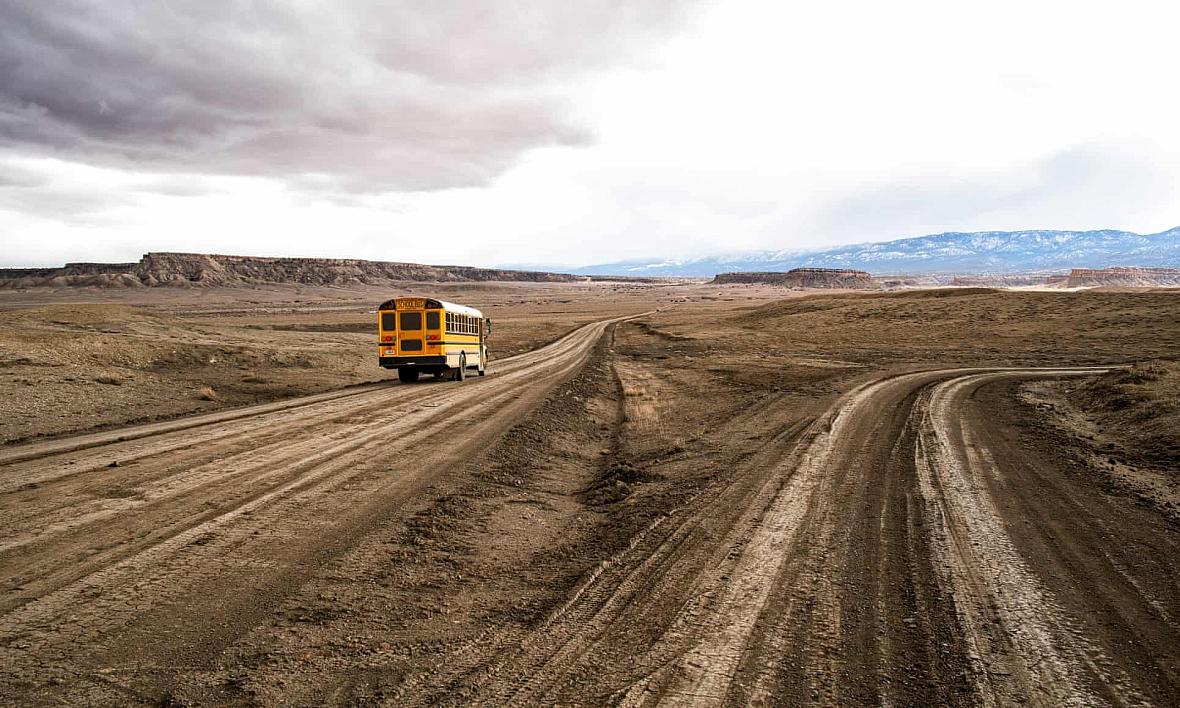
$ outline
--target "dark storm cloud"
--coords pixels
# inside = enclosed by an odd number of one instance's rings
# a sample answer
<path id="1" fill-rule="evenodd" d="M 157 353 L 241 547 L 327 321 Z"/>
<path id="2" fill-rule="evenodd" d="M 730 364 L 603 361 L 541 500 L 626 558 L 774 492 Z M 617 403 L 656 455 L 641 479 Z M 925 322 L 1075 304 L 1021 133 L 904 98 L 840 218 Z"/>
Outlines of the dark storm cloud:
<path id="1" fill-rule="evenodd" d="M 585 143 L 589 138 L 561 94 L 561 84 L 586 70 L 632 60 L 676 26 L 682 3 L 671 0 L 636 3 L 606 0 L 571 3 L 436 1 L 426 3 L 353 0 L 315 4 L 274 1 L 176 2 L 10 0 L 0 5 L 0 142 L 11 155 L 46 155 L 89 163 L 175 171 L 276 176 L 319 175 L 355 190 L 432 189 L 484 184 L 508 167 L 524 151 L 537 146 Z"/>

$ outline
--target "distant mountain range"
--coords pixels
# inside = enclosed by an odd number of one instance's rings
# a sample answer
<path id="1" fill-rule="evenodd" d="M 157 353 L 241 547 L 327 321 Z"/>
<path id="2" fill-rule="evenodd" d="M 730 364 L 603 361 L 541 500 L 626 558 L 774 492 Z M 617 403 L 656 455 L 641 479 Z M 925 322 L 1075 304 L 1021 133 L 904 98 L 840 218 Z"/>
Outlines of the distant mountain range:
<path id="1" fill-rule="evenodd" d="M 573 273 L 587 275 L 661 276 L 712 276 L 719 273 L 739 271 L 780 271 L 803 267 L 846 268 L 864 270 L 876 274 L 1011 274 L 1113 266 L 1180 266 L 1180 226 L 1160 233 L 1144 235 L 1116 230 L 1072 231 L 1036 230 L 1020 231 L 956 232 L 810 251 L 760 251 L 687 260 L 633 260 L 574 269 Z"/>

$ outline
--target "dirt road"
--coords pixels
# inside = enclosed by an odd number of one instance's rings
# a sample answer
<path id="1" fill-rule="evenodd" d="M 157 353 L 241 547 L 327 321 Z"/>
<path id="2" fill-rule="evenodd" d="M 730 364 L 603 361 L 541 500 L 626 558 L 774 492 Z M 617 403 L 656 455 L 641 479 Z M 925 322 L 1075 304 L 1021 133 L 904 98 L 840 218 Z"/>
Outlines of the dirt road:
<path id="1" fill-rule="evenodd" d="M 1010 398 L 993 391 L 1015 380 L 1092 374 L 1094 369 L 933 370 L 888 378 L 855 389 L 803 430 L 785 430 L 732 476 L 732 484 L 705 491 L 690 505 L 667 516 L 606 565 L 539 629 L 485 665 L 481 695 L 487 704 L 614 703 L 623 705 L 866 704 L 1170 704 L 1178 689 L 1180 571 L 1173 562 L 1180 537 L 1164 520 L 1069 469 L 1051 452 L 1032 450 L 1011 423 Z"/>
<path id="2" fill-rule="evenodd" d="M 214 702 L 572 704 L 1125 704 L 1173 702 L 1180 693 L 1180 535 L 1164 518 L 1112 493 L 1029 433 L 1015 400 L 1016 381 L 1093 374 L 1097 369 L 949 369 L 888 376 L 860 384 L 818 417 L 789 417 L 773 398 L 735 414 L 697 403 L 691 411 L 661 409 L 659 370 L 618 363 L 602 340 L 608 321 L 584 327 L 544 349 L 499 362 L 494 376 L 460 385 L 370 386 L 279 404 L 6 449 L 0 455 L 0 695 L 8 703 L 182 703 L 185 690 Z M 617 517 L 600 510 L 628 493 L 622 478 L 601 477 L 628 440 L 664 436 L 673 412 L 701 423 L 705 442 L 756 438 L 755 452 L 718 456 L 731 468 L 645 516 L 624 505 Z M 463 481 L 487 499 L 508 489 L 495 514 L 472 514 L 470 499 L 444 498 L 422 513 L 434 487 L 499 438 L 494 465 Z M 584 427 L 561 422 L 568 445 L 517 459 L 512 449 L 558 444 L 544 417 L 564 410 L 593 412 Z M 542 501 L 514 496 L 538 461 L 551 490 Z M 462 546 L 447 516 L 475 518 L 483 546 Z M 411 535 L 391 537 L 389 521 L 422 518 Z M 429 608 L 406 607 L 392 601 L 428 595 L 439 600 Z M 504 431 L 541 414 L 539 433 Z M 419 545 L 441 560 L 409 568 Z M 458 614 L 451 607 L 481 592 L 485 599 Z M 500 558 L 499 565 L 471 560 L 478 553 Z M 549 412 L 556 397 L 575 404 Z M 693 464 L 679 443 L 671 454 Z M 562 479 L 585 471 L 587 484 Z M 398 582 L 414 592 L 390 594 Z"/>
<path id="3" fill-rule="evenodd" d="M 376 385 L 255 408 L 11 448 L 0 455 L 0 685 L 10 700 L 44 683 L 70 686 L 67 695 L 80 702 L 145 699 L 109 675 L 109 667 L 134 665 L 137 672 L 191 665 L 216 656 L 236 634 L 260 621 L 286 591 L 300 584 L 308 571 L 417 495 L 451 466 L 468 457 L 541 400 L 553 386 L 581 367 L 610 321 L 589 325 L 542 349 L 495 363 L 493 375 L 463 384 Z"/>

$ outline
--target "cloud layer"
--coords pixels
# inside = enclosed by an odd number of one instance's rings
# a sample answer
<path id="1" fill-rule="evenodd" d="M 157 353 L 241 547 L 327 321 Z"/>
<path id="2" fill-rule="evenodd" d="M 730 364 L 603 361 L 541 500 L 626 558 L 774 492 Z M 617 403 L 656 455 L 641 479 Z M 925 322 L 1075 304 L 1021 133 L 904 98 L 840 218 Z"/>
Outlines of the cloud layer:
<path id="1" fill-rule="evenodd" d="M 627 259 L 688 257 L 749 249 L 798 249 L 946 231 L 1115 228 L 1148 233 L 1180 224 L 1180 145 L 1173 37 L 1180 10 L 1154 0 L 1126 0 L 1117 7 L 1069 0 L 995 0 L 986 7 L 922 0 L 777 3 L 760 0 L 581 0 L 571 3 L 500 0 L 229 0 L 213 3 L 202 0 L 10 0 L 0 4 L 0 265 L 52 264 L 79 259 L 133 260 L 147 249 L 341 257 L 479 264 L 534 263 L 578 265 Z"/>
<path id="2" fill-rule="evenodd" d="M 426 190 L 483 185 L 506 169 L 525 151 L 541 146 L 585 144 L 591 137 L 563 92 L 563 83 L 587 70 L 632 60 L 677 25 L 680 4 L 669 0 L 635 3 L 607 0 L 572 3 L 433 1 L 425 13 L 421 3 L 361 0 L 315 3 L 270 1 L 148 3 L 123 0 L 45 2 L 16 0 L 0 4 L 0 142 L 10 151 L 124 168 L 280 177 L 312 176 L 318 183 L 333 182 L 350 191 Z"/>

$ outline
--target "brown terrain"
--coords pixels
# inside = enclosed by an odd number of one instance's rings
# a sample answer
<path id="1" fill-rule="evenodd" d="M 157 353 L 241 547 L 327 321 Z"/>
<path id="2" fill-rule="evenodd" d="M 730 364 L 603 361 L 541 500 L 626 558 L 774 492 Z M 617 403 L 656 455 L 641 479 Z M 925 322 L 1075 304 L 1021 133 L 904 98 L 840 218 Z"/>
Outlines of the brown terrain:
<path id="1" fill-rule="evenodd" d="M 776 286 L 692 283 L 352 282 L 331 287 L 282 284 L 191 288 L 45 288 L 0 290 L 0 386 L 4 386 L 0 455 L 0 694 L 3 704 L 299 705 L 996 704 L 1175 704 L 1180 688 L 1180 413 L 1180 294 L 1172 292 L 1019 292 L 974 288 L 884 292 L 788 291 Z M 374 303 L 400 292 L 429 293 L 482 308 L 493 320 L 494 359 L 486 379 L 401 385 L 376 366 L 371 339 Z"/>

